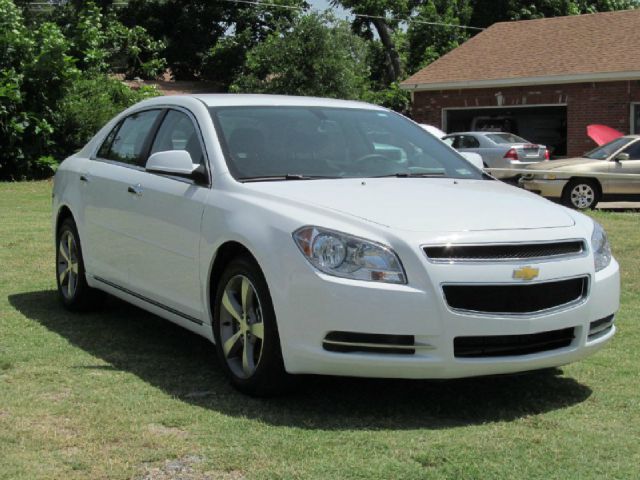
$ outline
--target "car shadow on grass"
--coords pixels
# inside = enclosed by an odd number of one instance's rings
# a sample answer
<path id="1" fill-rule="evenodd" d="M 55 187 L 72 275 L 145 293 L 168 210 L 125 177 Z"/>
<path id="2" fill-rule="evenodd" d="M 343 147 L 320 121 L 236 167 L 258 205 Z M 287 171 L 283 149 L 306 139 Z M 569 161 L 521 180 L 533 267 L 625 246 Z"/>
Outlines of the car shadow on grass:
<path id="1" fill-rule="evenodd" d="M 213 346 L 206 340 L 156 316 L 114 298 L 109 298 L 104 307 L 96 313 L 74 314 L 66 311 L 59 305 L 54 289 L 10 295 L 9 302 L 27 318 L 38 323 L 106 363 L 73 365 L 69 368 L 109 371 L 126 371 L 182 401 L 229 415 L 255 418 L 268 424 L 322 430 L 359 429 L 408 429 L 423 428 L 438 429 L 500 421 L 508 421 L 563 408 L 585 401 L 592 393 L 590 388 L 562 375 L 560 368 L 532 374 L 439 381 L 420 381 L 303 376 L 294 392 L 286 396 L 268 399 L 250 398 L 236 392 L 226 381 L 215 356 Z"/>

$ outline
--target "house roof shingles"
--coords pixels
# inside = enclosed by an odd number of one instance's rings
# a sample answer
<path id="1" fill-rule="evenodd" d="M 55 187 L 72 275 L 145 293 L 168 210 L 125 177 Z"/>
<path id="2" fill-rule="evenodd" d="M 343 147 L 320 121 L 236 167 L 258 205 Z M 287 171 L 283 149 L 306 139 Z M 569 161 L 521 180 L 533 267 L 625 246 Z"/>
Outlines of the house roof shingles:
<path id="1" fill-rule="evenodd" d="M 615 77 L 616 72 L 636 72 L 640 79 L 640 9 L 622 11 L 499 23 L 493 25 L 402 82 L 402 87 L 410 89 L 438 89 L 488 86 L 492 83 L 516 84 L 519 79 L 526 79 L 535 84 L 535 78 L 581 78 L 585 81 Z"/>

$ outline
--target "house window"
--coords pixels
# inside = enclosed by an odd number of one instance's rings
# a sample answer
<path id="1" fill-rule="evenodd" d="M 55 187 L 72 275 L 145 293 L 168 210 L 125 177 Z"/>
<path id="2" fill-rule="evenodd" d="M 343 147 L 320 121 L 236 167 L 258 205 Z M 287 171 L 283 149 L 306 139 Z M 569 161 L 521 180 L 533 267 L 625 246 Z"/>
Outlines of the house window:
<path id="1" fill-rule="evenodd" d="M 640 134 L 640 103 L 631 103 L 631 134 Z"/>

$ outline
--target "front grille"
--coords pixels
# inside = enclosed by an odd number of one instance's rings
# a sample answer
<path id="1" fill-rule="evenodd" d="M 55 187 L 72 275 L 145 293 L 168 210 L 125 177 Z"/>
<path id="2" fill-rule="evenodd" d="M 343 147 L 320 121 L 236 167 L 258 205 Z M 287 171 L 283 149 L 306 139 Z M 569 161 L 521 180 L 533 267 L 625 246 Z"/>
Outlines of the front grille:
<path id="1" fill-rule="evenodd" d="M 588 340 L 593 340 L 601 336 L 606 334 L 613 326 L 614 316 L 613 314 L 589 323 L 590 325 L 588 336 Z"/>
<path id="2" fill-rule="evenodd" d="M 568 328 L 560 330 L 550 331 L 535 334 L 515 335 L 481 336 L 455 337 L 454 342 L 454 356 L 461 358 L 470 358 L 493 357 L 525 355 L 553 350 L 569 346 L 574 338 L 574 328 Z"/>
<path id="3" fill-rule="evenodd" d="M 518 244 L 450 245 L 426 246 L 424 250 L 430 260 L 440 262 L 471 262 L 494 261 L 512 261 L 549 258 L 580 255 L 584 250 L 584 241 L 579 240 L 575 241 L 569 241 L 548 243 Z"/>
<path id="4" fill-rule="evenodd" d="M 415 343 L 415 337 L 411 335 L 395 335 L 364 333 L 334 331 L 328 333 L 323 342 L 323 348 L 328 351 L 346 353 L 365 352 L 369 352 L 393 354 L 414 354 L 416 346 Z"/>
<path id="5" fill-rule="evenodd" d="M 523 314 L 537 312 L 562 306 L 576 302 L 583 298 L 587 294 L 588 280 L 587 276 L 564 280 L 530 284 L 503 284 L 497 285 L 475 284 L 464 285 L 452 284 L 443 286 L 443 291 L 447 303 L 452 309 L 476 312 L 498 314 Z"/>

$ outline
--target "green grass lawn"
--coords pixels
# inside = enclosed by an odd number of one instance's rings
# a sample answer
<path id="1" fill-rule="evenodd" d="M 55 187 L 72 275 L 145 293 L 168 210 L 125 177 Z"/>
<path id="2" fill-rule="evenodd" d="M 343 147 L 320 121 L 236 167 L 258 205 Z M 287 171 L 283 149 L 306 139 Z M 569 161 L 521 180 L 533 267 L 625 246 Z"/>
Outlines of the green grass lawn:
<path id="1" fill-rule="evenodd" d="M 622 266 L 623 285 L 622 306 L 617 319 L 618 335 L 603 351 L 583 362 L 542 374 L 436 382 L 310 378 L 290 397 L 265 400 L 246 398 L 227 385 L 208 342 L 148 313 L 111 298 L 99 313 L 76 315 L 64 311 L 56 302 L 53 249 L 50 228 L 50 182 L 0 184 L 0 479 L 210 479 L 271 478 L 375 479 L 507 478 L 530 479 L 640 478 L 640 213 L 593 213 L 609 232 L 615 254 Z"/>

